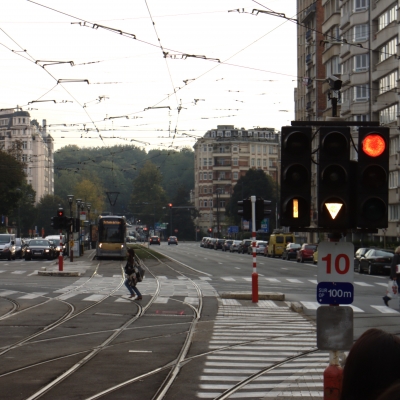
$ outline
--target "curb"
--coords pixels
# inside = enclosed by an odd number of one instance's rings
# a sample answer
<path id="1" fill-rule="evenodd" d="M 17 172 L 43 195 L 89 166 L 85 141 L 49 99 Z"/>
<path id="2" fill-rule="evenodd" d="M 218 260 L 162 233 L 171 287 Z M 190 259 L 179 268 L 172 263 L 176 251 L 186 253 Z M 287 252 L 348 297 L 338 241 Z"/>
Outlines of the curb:
<path id="1" fill-rule="evenodd" d="M 290 307 L 294 312 L 301 313 L 303 312 L 303 305 L 302 307 L 301 303 L 297 302 L 292 302 L 290 305 Z"/>
<path id="2" fill-rule="evenodd" d="M 228 299 L 252 300 L 252 293 L 250 292 L 225 292 L 220 295 L 221 298 Z M 285 296 L 283 293 L 275 292 L 260 292 L 262 293 L 258 293 L 258 298 L 261 300 L 272 300 L 283 301 L 285 300 Z"/>
<path id="3" fill-rule="evenodd" d="M 73 272 L 55 271 L 38 271 L 38 275 L 43 276 L 59 276 L 66 277 L 81 276 L 81 273 L 76 271 L 77 272 Z"/>

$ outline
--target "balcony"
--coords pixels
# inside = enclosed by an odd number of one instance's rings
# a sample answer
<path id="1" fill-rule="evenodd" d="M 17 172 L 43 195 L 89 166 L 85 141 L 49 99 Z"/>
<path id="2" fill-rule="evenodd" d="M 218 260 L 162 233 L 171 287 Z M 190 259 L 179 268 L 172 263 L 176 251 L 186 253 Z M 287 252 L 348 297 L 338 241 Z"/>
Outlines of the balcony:
<path id="1" fill-rule="evenodd" d="M 312 108 L 312 102 L 310 101 L 308 102 L 307 102 L 306 106 L 306 110 L 311 110 Z"/>
<path id="2" fill-rule="evenodd" d="M 305 35 L 306 41 L 310 41 L 312 38 L 312 32 L 309 28 L 309 30 L 307 30 Z"/>
<path id="3" fill-rule="evenodd" d="M 312 62 L 312 54 L 307 54 L 306 59 L 306 64 L 308 64 Z"/>
<path id="4" fill-rule="evenodd" d="M 308 20 L 312 18 L 314 15 L 316 11 L 316 3 L 314 3 L 308 7 L 303 13 L 301 22 L 304 23 Z"/>

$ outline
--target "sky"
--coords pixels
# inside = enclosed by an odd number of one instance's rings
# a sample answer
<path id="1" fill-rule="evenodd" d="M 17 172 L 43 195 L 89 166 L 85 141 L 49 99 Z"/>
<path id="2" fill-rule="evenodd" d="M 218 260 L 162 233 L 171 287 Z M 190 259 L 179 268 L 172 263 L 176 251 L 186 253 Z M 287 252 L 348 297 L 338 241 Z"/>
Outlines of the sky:
<path id="1" fill-rule="evenodd" d="M 266 13 L 284 14 L 287 18 L 296 18 L 296 2 L 292 0 L 122 0 L 3 0 L 0 21 L 0 109 L 20 107 L 40 123 L 45 119 L 56 150 L 72 144 L 82 147 L 97 147 L 132 144 L 147 150 L 156 148 L 178 150 L 185 147 L 192 147 L 205 132 L 219 125 L 233 125 L 238 128 L 271 127 L 279 130 L 294 119 L 294 89 L 297 85 L 296 24 L 284 18 Z"/>

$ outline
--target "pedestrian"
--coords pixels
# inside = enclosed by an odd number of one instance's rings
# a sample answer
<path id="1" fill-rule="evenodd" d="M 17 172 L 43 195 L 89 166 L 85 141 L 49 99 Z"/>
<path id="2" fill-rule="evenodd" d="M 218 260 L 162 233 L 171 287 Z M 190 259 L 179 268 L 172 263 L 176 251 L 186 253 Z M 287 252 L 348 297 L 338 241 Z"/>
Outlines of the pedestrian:
<path id="1" fill-rule="evenodd" d="M 377 400 L 400 400 L 400 382 L 398 381 L 395 383 L 382 394 Z"/>
<path id="2" fill-rule="evenodd" d="M 136 286 L 138 281 L 137 276 L 137 272 L 138 274 L 137 268 L 135 268 L 135 253 L 134 249 L 130 248 L 129 250 L 128 248 L 128 257 L 127 262 L 125 268 L 125 273 L 127 277 L 124 283 L 130 293 L 130 298 L 135 297 L 135 293 L 137 296 L 136 300 L 142 300 L 142 296 L 140 292 Z"/>
<path id="3" fill-rule="evenodd" d="M 395 253 L 392 259 L 391 266 L 390 275 L 390 279 L 394 281 L 395 280 L 398 286 L 400 282 L 400 273 L 397 273 L 397 267 L 400 263 L 400 246 L 399 246 L 395 249 Z M 386 294 L 383 298 L 384 302 L 386 306 L 389 306 L 388 302 L 392 299 L 388 296 Z"/>
<path id="4" fill-rule="evenodd" d="M 374 328 L 368 330 L 362 334 L 352 347 L 346 361 L 343 372 L 343 382 L 341 396 L 341 400 L 375 400 L 396 382 L 400 379 L 400 368 L 398 368 L 398 361 L 400 358 L 400 338 L 392 334 L 383 331 L 379 329 Z"/>

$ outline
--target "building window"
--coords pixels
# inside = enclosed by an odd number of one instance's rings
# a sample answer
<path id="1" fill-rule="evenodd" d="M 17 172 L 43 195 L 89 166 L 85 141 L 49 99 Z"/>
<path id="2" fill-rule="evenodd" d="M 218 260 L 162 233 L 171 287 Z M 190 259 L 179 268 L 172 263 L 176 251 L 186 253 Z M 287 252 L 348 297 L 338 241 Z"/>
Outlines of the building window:
<path id="1" fill-rule="evenodd" d="M 379 112 L 379 119 L 381 124 L 385 124 L 396 121 L 397 119 L 398 107 L 397 103 L 393 105 L 384 109 Z"/>
<path id="2" fill-rule="evenodd" d="M 263 147 L 263 153 L 266 154 L 267 152 L 267 147 L 265 144 Z"/>
<path id="3" fill-rule="evenodd" d="M 397 52 L 396 47 L 398 42 L 397 37 L 391 40 L 384 45 L 378 50 L 379 52 L 379 61 L 381 62 L 387 59 L 392 56 L 397 54 Z"/>
<path id="4" fill-rule="evenodd" d="M 263 167 L 266 167 L 266 161 L 268 160 L 264 159 L 263 162 Z"/>
<path id="5" fill-rule="evenodd" d="M 203 158 L 203 166 L 207 166 L 207 158 Z"/>
<path id="6" fill-rule="evenodd" d="M 251 145 L 251 151 L 254 155 L 255 151 L 255 145 Z"/>
<path id="7" fill-rule="evenodd" d="M 238 179 L 238 172 L 234 172 L 233 175 L 233 179 L 236 180 Z"/>
<path id="8" fill-rule="evenodd" d="M 212 180 L 212 173 L 209 173 L 209 180 Z"/>
<path id="9" fill-rule="evenodd" d="M 257 167 L 261 167 L 261 160 L 259 159 L 257 159 Z"/>
<path id="10" fill-rule="evenodd" d="M 204 201 L 204 207 L 207 207 L 207 201 Z"/>
<path id="11" fill-rule="evenodd" d="M 364 10 L 368 8 L 368 5 L 367 0 L 354 0 L 354 11 L 359 11 Z"/>
<path id="12" fill-rule="evenodd" d="M 399 205 L 389 205 L 388 219 L 391 221 L 395 221 L 399 220 Z"/>
<path id="13" fill-rule="evenodd" d="M 28 149 L 28 145 L 27 141 L 23 141 L 22 144 L 22 148 L 24 149 Z"/>
<path id="14" fill-rule="evenodd" d="M 220 208 L 225 208 L 225 201 L 224 200 L 220 200 Z"/>
<path id="15" fill-rule="evenodd" d="M 257 154 L 261 154 L 261 145 L 257 145 Z"/>
<path id="16" fill-rule="evenodd" d="M 231 132 L 230 131 L 226 131 L 225 133 L 225 137 L 231 137 Z"/>
<path id="17" fill-rule="evenodd" d="M 251 166 L 254 167 L 255 165 L 255 159 L 251 159 Z"/>
<path id="18" fill-rule="evenodd" d="M 207 173 L 204 173 L 204 178 L 202 179 L 207 180 Z"/>
<path id="19" fill-rule="evenodd" d="M 396 5 L 394 6 L 388 10 L 387 10 L 379 16 L 379 30 L 381 30 L 383 29 L 392 22 L 397 20 L 396 13 Z"/>
<path id="20" fill-rule="evenodd" d="M 339 56 L 335 56 L 333 57 L 325 63 L 326 70 L 326 74 L 327 76 L 337 74 L 341 74 L 341 66 L 339 58 Z"/>
<path id="21" fill-rule="evenodd" d="M 24 154 L 22 156 L 22 162 L 25 163 L 27 162 L 27 156 L 28 155 Z"/>
<path id="22" fill-rule="evenodd" d="M 354 28 L 354 41 L 356 42 L 360 42 L 364 41 L 368 39 L 368 25 L 366 24 L 363 24 L 359 25 L 355 25 Z"/>
<path id="23" fill-rule="evenodd" d="M 389 149 L 390 153 L 390 155 L 396 155 L 399 150 L 399 137 L 393 137 L 395 138 L 391 138 L 390 143 Z"/>
<path id="24" fill-rule="evenodd" d="M 203 151 L 206 152 L 207 150 L 207 145 L 204 145 L 203 147 Z"/>
<path id="25" fill-rule="evenodd" d="M 393 189 L 398 187 L 398 171 L 393 171 L 389 173 L 389 188 Z"/>
<path id="26" fill-rule="evenodd" d="M 237 152 L 238 150 L 238 148 L 237 147 L 233 147 L 233 152 Z"/>
<path id="27" fill-rule="evenodd" d="M 233 159 L 233 166 L 238 166 L 238 159 L 239 158 L 235 157 Z"/>
<path id="28" fill-rule="evenodd" d="M 398 71 L 397 70 L 384 77 L 379 80 L 379 94 L 381 94 L 394 89 L 397 88 L 397 83 L 396 83 L 398 75 Z"/>
<path id="29" fill-rule="evenodd" d="M 354 87 L 354 101 L 364 101 L 368 99 L 369 97 L 369 86 L 367 85 L 359 85 Z"/>
<path id="30" fill-rule="evenodd" d="M 354 58 L 354 70 L 355 72 L 359 72 L 366 71 L 369 67 L 369 55 L 367 54 L 363 54 L 359 55 L 356 55 Z"/>
<path id="31" fill-rule="evenodd" d="M 212 166 L 212 158 L 209 158 L 208 161 L 208 165 L 211 166 Z"/>
<path id="32" fill-rule="evenodd" d="M 200 201 L 200 207 L 203 207 L 203 201 Z"/>
<path id="33" fill-rule="evenodd" d="M 219 174 L 219 179 L 225 179 L 225 172 L 224 171 L 220 171 Z"/>

